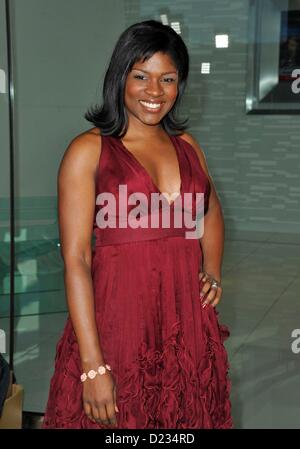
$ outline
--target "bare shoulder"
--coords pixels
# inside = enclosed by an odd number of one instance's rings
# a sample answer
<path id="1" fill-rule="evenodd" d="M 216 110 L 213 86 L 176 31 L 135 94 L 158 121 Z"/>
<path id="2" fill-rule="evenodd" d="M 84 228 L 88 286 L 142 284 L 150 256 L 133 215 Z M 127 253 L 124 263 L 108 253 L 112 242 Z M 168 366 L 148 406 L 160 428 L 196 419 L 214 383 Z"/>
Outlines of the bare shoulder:
<path id="1" fill-rule="evenodd" d="M 187 133 L 184 133 L 180 135 L 180 137 L 191 145 L 194 149 L 199 159 L 201 165 L 204 170 L 209 177 L 209 173 L 208 169 L 205 155 L 202 149 L 197 141 L 191 134 Z"/>
<path id="2" fill-rule="evenodd" d="M 101 134 L 99 128 L 92 128 L 74 137 L 67 146 L 62 158 L 59 169 L 59 175 L 61 175 L 65 172 L 74 173 L 74 174 L 82 172 L 96 173 L 97 166 L 101 151 Z"/>

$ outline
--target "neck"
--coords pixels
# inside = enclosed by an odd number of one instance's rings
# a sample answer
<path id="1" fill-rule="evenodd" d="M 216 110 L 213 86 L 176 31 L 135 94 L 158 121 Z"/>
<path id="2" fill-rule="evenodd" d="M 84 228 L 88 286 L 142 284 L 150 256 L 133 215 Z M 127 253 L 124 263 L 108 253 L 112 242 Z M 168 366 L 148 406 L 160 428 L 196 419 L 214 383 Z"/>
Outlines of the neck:
<path id="1" fill-rule="evenodd" d="M 142 123 L 133 123 L 130 119 L 127 131 L 123 139 L 128 141 L 133 140 L 137 140 L 141 139 L 146 140 L 152 140 L 159 139 L 165 137 L 166 133 L 160 124 L 154 125 L 146 125 Z"/>

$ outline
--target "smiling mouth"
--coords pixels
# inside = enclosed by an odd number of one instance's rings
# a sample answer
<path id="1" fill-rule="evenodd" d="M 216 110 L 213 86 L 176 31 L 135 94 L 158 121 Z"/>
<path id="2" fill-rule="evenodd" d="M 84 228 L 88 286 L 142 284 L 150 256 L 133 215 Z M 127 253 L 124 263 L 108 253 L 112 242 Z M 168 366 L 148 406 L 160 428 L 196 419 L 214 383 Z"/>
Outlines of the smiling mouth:
<path id="1" fill-rule="evenodd" d="M 140 103 L 143 107 L 149 111 L 154 111 L 156 112 L 160 110 L 162 106 L 163 103 L 161 102 L 150 102 L 139 100 Z"/>

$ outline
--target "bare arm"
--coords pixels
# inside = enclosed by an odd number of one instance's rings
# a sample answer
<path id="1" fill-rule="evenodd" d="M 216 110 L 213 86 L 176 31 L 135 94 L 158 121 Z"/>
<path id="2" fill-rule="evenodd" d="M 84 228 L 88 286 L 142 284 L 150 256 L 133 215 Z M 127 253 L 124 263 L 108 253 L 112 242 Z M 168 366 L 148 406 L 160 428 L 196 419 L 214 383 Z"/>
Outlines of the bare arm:
<path id="1" fill-rule="evenodd" d="M 204 232 L 202 237 L 200 240 L 203 253 L 204 262 L 203 263 L 203 270 L 207 273 L 213 276 L 216 280 L 220 282 L 222 277 L 222 264 L 224 248 L 224 236 L 225 232 L 223 212 L 220 200 L 217 193 L 212 179 L 209 172 L 205 156 L 197 141 L 189 134 L 186 133 L 181 137 L 193 146 L 203 169 L 207 175 L 210 183 L 211 189 L 209 199 L 209 203 L 207 212 L 204 217 Z M 219 288 L 213 305 L 216 305 L 220 298 L 222 289 Z M 208 291 L 206 285 L 204 292 Z M 209 299 L 213 298 L 212 294 Z"/>
<path id="2" fill-rule="evenodd" d="M 86 132 L 76 137 L 68 146 L 61 163 L 58 174 L 58 206 L 61 252 L 64 262 L 64 275 L 66 294 L 69 312 L 78 343 L 83 373 L 92 369 L 96 371 L 99 365 L 105 365 L 97 327 L 95 314 L 93 286 L 91 270 L 93 221 L 95 208 L 95 179 L 101 148 L 101 137 L 90 132 Z M 86 413 L 91 420 L 106 424 L 115 423 L 114 411 L 116 396 L 115 387 L 112 374 L 107 371 L 104 375 L 97 375 L 95 379 L 87 379 L 83 385 L 83 405 Z"/>
<path id="3" fill-rule="evenodd" d="M 58 210 L 61 246 L 61 252 L 64 262 L 64 275 L 67 301 L 71 319 L 78 342 L 83 370 L 88 369 L 94 363 L 102 364 L 104 362 L 95 321 L 93 289 L 91 274 L 91 245 L 93 218 L 95 203 L 95 171 L 99 154 L 99 136 L 84 134 L 76 137 L 67 148 L 61 163 L 58 174 Z"/>

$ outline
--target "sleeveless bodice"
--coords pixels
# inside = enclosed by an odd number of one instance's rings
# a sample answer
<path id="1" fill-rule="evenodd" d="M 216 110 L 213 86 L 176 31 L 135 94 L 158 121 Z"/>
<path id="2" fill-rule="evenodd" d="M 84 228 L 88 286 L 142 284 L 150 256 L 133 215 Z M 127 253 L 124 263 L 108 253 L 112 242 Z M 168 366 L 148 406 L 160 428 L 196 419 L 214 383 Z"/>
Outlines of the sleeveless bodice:
<path id="1" fill-rule="evenodd" d="M 110 136 L 102 136 L 102 145 L 96 180 L 96 203 L 93 228 L 96 239 L 96 247 L 105 245 L 175 236 L 185 236 L 187 232 L 192 230 L 191 224 L 187 225 L 183 219 L 175 224 L 174 215 L 176 210 L 183 217 L 184 213 L 190 215 L 190 220 L 196 220 L 197 206 L 203 201 L 204 214 L 207 210 L 210 185 L 208 178 L 202 167 L 194 149 L 188 142 L 177 136 L 169 136 L 176 151 L 179 165 L 181 181 L 180 195 L 169 205 L 165 196 L 156 204 L 153 199 L 161 193 L 148 172 L 128 149 L 124 145 L 120 139 Z M 126 225 L 129 221 L 130 215 L 138 204 L 140 212 L 139 219 L 140 227 Z M 109 227 L 99 226 L 100 220 L 104 220 L 105 210 L 110 219 Z M 168 212 L 171 220 L 167 223 L 162 221 L 162 212 Z"/>

